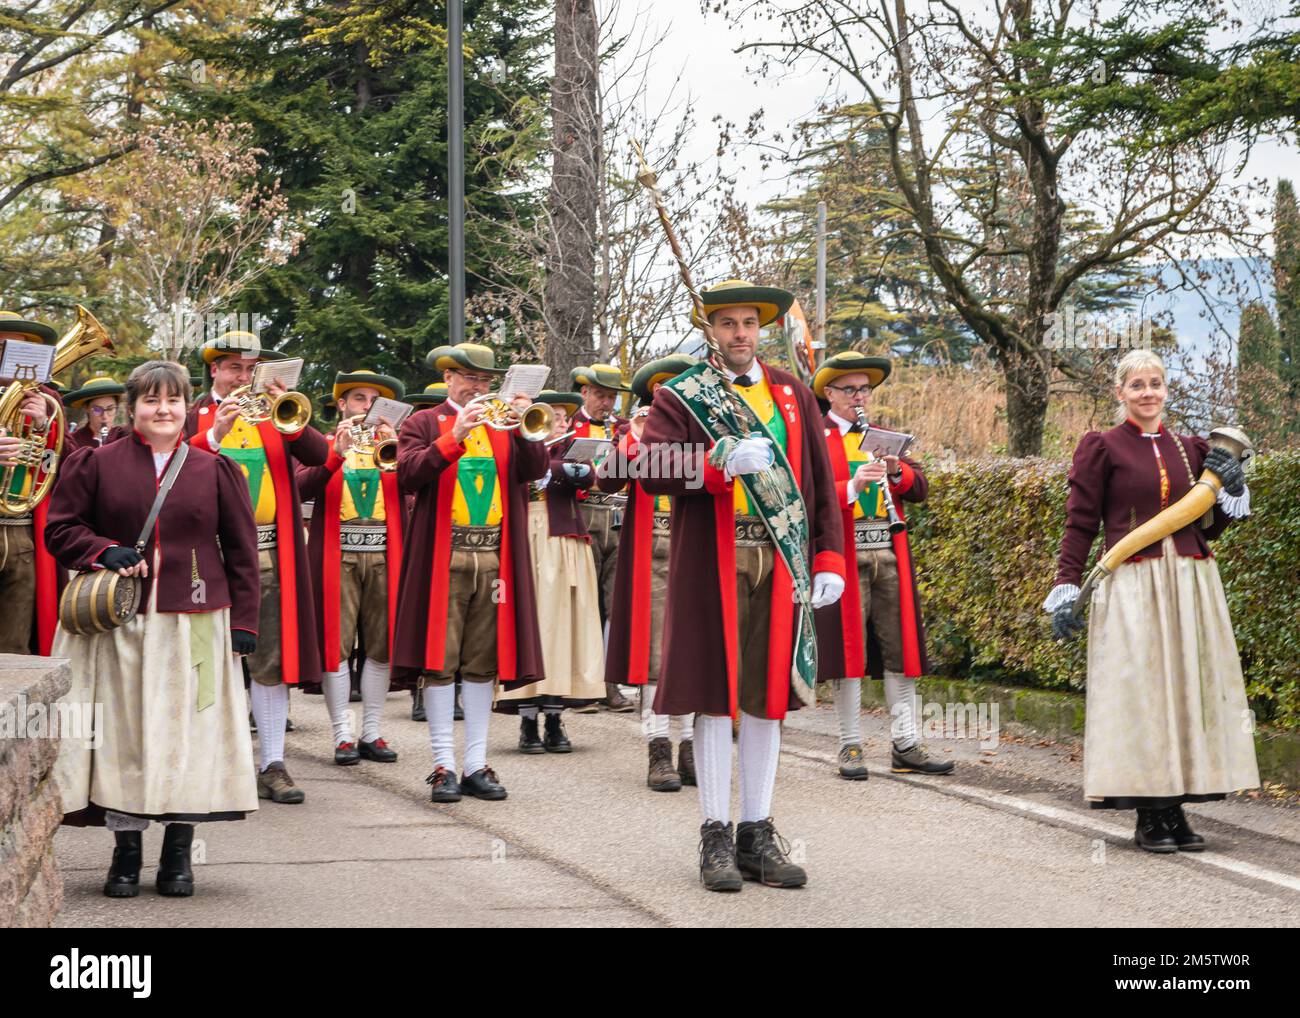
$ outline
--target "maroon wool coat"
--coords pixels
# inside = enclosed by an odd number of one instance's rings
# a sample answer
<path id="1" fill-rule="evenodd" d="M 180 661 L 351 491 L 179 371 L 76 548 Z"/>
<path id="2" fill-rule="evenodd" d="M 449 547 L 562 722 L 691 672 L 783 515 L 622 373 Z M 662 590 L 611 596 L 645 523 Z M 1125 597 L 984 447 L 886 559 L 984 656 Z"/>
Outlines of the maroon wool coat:
<path id="1" fill-rule="evenodd" d="M 590 539 L 585 521 L 578 510 L 579 493 L 589 491 L 596 482 L 595 470 L 591 468 L 586 477 L 574 482 L 563 472 L 564 454 L 572 444 L 573 437 L 549 447 L 549 461 L 551 476 L 546 488 L 546 499 L 549 533 L 550 537 L 564 537 L 579 538 L 589 543 Z M 587 466 L 592 468 L 592 464 L 588 461 Z"/>
<path id="2" fill-rule="evenodd" d="M 317 626 L 313 589 L 305 539 L 302 526 L 302 500 L 299 493 L 293 461 L 309 466 L 321 466 L 326 462 L 330 447 L 322 434 L 309 425 L 294 437 L 275 434 L 281 439 L 287 473 L 283 481 L 289 494 L 293 519 L 298 523 L 293 528 L 293 554 L 296 597 L 292 619 L 296 616 L 298 683 L 306 687 L 318 686 L 321 680 L 321 661 L 316 638 Z M 214 422 L 213 408 L 216 404 L 208 391 L 190 407 L 184 433 L 194 449 L 213 455 L 205 440 L 192 441 L 196 437 L 207 432 Z M 281 625 L 282 656 L 292 652 L 287 626 Z M 280 582 L 281 598 L 288 597 L 287 585 Z"/>
<path id="3" fill-rule="evenodd" d="M 1167 504 L 1173 505 L 1191 490 L 1210 448 L 1206 440 L 1197 436 L 1175 436 L 1161 425 L 1157 439 L 1145 437 L 1136 423 L 1128 420 L 1109 431 L 1086 433 L 1077 445 L 1069 475 L 1066 528 L 1060 547 L 1056 584 L 1081 585 L 1084 568 L 1099 526 L 1103 527 L 1105 550 L 1161 511 L 1159 466 L 1151 446 L 1156 443 L 1163 459 L 1170 487 Z M 1230 519 L 1216 504 L 1211 526 L 1203 530 L 1197 521 L 1172 534 L 1178 555 L 1201 558 L 1212 557 L 1208 543 L 1223 531 Z M 1147 547 L 1127 561 L 1162 556 L 1160 543 Z M 1186 454 L 1186 465 L 1179 451 L 1179 443 Z"/>
<path id="4" fill-rule="evenodd" d="M 230 606 L 232 628 L 257 633 L 260 598 L 256 530 L 246 481 L 238 467 L 227 458 L 205 455 L 191 450 L 165 502 L 143 554 L 152 567 L 154 547 L 161 541 L 160 570 L 145 577 L 140 610 L 146 611 L 153 584 L 159 584 L 157 610 L 165 612 L 213 611 Z M 76 450 L 62 465 L 60 479 L 53 492 L 45 536 L 49 549 L 63 568 L 88 571 L 110 545 L 133 546 L 146 520 L 158 488 L 151 447 L 134 431 L 130 438 L 95 449 Z M 202 600 L 196 603 L 192 569 L 204 583 Z"/>
<path id="5" fill-rule="evenodd" d="M 639 482 L 648 493 L 672 495 L 671 546 L 660 681 L 654 709 L 656 713 L 728 715 L 732 712 L 729 667 L 724 636 L 724 612 L 721 583 L 734 584 L 734 576 L 721 577 L 715 503 L 731 507 L 734 487 L 721 470 L 707 465 L 705 451 L 692 453 L 698 467 L 693 484 L 680 476 L 647 476 Z M 844 544 L 838 497 L 835 492 L 821 414 L 811 390 L 788 371 L 762 364 L 772 395 L 787 414 L 786 428 L 792 439 L 797 426 L 800 445 L 798 479 L 807 513 L 810 537 L 809 564 L 814 572 L 829 571 L 844 575 Z M 670 388 L 658 389 L 641 439 L 663 463 L 673 455 L 666 447 L 683 446 L 705 450 L 713 443 Z M 773 626 L 793 624 L 795 604 L 780 605 L 773 598 Z M 791 689 L 785 709 L 798 709 L 800 703 Z M 769 716 L 782 717 L 783 711 L 773 712 L 769 698 Z"/>
<path id="6" fill-rule="evenodd" d="M 429 609 L 437 540 L 440 480 L 445 470 L 454 466 L 464 445 L 453 440 L 449 429 L 455 414 L 454 407 L 444 404 L 412 413 L 399 432 L 398 478 L 401 489 L 414 496 L 404 544 L 393 645 L 391 652 L 393 687 L 415 689 L 424 670 L 429 632 Z M 545 476 L 549 458 L 544 443 L 526 441 L 515 431 L 506 435 L 510 445 L 509 476 L 500 478 L 508 524 L 503 539 L 511 543 L 510 595 L 513 601 L 515 676 L 498 678 L 505 689 L 531 684 L 544 676 L 528 535 L 527 483 Z"/>
<path id="7" fill-rule="evenodd" d="M 98 433 L 94 428 L 83 425 L 67 437 L 64 444 L 64 455 L 83 448 L 99 448 Z M 110 428 L 105 444 L 109 444 L 132 434 L 133 429 L 121 425 L 117 425 Z"/>

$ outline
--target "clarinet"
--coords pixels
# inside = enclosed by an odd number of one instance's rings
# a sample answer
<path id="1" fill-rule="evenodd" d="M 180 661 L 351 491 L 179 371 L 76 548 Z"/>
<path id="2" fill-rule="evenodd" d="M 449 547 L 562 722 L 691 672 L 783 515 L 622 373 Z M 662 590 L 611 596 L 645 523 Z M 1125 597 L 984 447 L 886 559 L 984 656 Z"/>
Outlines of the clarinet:
<path id="1" fill-rule="evenodd" d="M 907 528 L 905 520 L 900 516 L 894 503 L 887 474 L 881 483 L 881 490 L 886 511 L 889 521 L 889 531 L 891 535 L 905 532 Z M 858 422 L 865 432 L 868 426 L 863 409 L 859 407 L 854 407 Z M 868 451 L 869 462 L 875 461 L 875 455 Z"/>
<path id="2" fill-rule="evenodd" d="M 109 431 L 109 426 L 106 424 L 101 427 L 99 435 L 99 442 L 101 447 L 105 444 Z"/>

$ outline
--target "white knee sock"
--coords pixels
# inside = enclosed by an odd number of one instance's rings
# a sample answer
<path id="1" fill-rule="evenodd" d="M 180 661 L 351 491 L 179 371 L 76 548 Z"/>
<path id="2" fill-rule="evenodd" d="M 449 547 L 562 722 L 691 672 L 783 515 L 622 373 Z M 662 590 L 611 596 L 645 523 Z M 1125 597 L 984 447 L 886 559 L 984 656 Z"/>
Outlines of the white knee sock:
<path id="1" fill-rule="evenodd" d="M 916 682 L 900 673 L 885 671 L 884 676 L 884 683 L 887 702 L 891 717 L 891 734 L 894 744 L 900 751 L 908 749 L 915 745 L 917 741 L 915 722 L 915 700 Z"/>
<path id="2" fill-rule="evenodd" d="M 454 712 L 456 688 L 453 682 L 445 685 L 425 685 L 423 692 L 425 710 L 435 768 L 441 766 L 456 774 L 454 739 Z"/>
<path id="3" fill-rule="evenodd" d="M 323 673 L 324 695 L 333 730 L 334 746 L 347 742 L 354 742 L 353 725 L 354 721 L 353 713 L 349 707 L 350 685 L 349 669 L 347 662 L 342 662 L 336 671 Z"/>
<path id="4" fill-rule="evenodd" d="M 840 747 L 861 743 L 860 717 L 861 699 L 861 679 L 855 678 L 842 678 L 834 685 L 834 699 L 839 721 Z"/>
<path id="5" fill-rule="evenodd" d="M 765 821 L 771 814 L 771 804 L 779 758 L 780 740 L 780 720 L 757 718 L 742 711 L 738 743 L 738 763 L 741 798 L 741 822 Z"/>
<path id="6" fill-rule="evenodd" d="M 732 738 L 730 716 L 699 715 L 696 723 L 695 752 L 698 790 L 701 812 L 705 822 L 720 821 L 724 824 L 730 823 Z"/>
<path id="7" fill-rule="evenodd" d="M 368 742 L 373 742 L 380 737 L 383 710 L 389 688 L 390 674 L 390 664 L 366 659 L 361 672 L 361 689 L 363 701 L 362 728 L 361 738 Z"/>
<path id="8" fill-rule="evenodd" d="M 695 714 L 690 714 L 673 716 L 678 722 L 680 726 L 680 734 L 679 738 L 681 742 L 692 741 L 694 736 L 695 718 Z"/>
<path id="9" fill-rule="evenodd" d="M 258 731 L 259 757 L 259 770 L 264 771 L 271 763 L 284 761 L 285 725 L 288 712 L 288 688 L 282 684 L 270 686 L 253 682 L 250 688 L 251 709 Z"/>
<path id="10" fill-rule="evenodd" d="M 534 705 L 524 706 L 519 708 L 519 713 L 522 718 L 529 719 L 536 719 L 540 709 Z"/>
<path id="11" fill-rule="evenodd" d="M 657 683 L 648 683 L 640 688 L 641 720 L 642 731 L 647 741 L 657 738 L 668 736 L 669 716 L 654 714 L 653 705 L 657 689 Z"/>
<path id="12" fill-rule="evenodd" d="M 494 693 L 494 682 L 466 682 L 461 686 L 461 698 L 465 727 L 464 774 L 468 776 L 485 767 L 488 730 Z"/>

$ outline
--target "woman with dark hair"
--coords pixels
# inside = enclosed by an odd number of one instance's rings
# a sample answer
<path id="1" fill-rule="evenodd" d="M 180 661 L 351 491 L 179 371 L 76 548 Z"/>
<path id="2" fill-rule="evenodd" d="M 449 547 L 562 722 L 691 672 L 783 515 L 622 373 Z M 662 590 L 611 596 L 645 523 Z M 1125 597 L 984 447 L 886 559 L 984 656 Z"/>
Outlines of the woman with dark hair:
<path id="1" fill-rule="evenodd" d="M 65 732 L 55 772 L 68 825 L 106 826 L 115 833 L 116 846 L 104 893 L 112 898 L 138 895 L 143 831 L 152 819 L 166 824 L 156 886 L 160 894 L 186 897 L 194 892 L 190 853 L 194 822 L 241 819 L 258 804 L 240 656 L 254 651 L 259 600 L 256 532 L 246 483 L 234 462 L 224 457 L 190 455 L 181 438 L 191 391 L 185 371 L 173 362 L 153 361 L 137 366 L 125 384 L 131 435 L 121 441 L 76 451 L 64 463 L 52 499 L 45 541 L 62 567 L 80 571 L 107 569 L 143 580 L 139 613 L 121 626 L 95 635 L 73 635 L 60 627 L 52 654 L 70 659 L 74 684 L 62 703 L 78 709 L 60 715 L 85 719 L 78 732 Z M 183 458 L 141 553 L 134 549 L 164 478 L 178 454 Z"/>
<path id="2" fill-rule="evenodd" d="M 1088 432 L 1078 443 L 1069 475 L 1070 493 L 1055 585 L 1042 607 L 1052 615 L 1055 636 L 1069 640 L 1086 625 L 1075 612 L 1089 551 L 1101 527 L 1106 549 L 1189 493 L 1203 470 L 1213 471 L 1223 485 L 1210 518 L 1191 523 L 1124 562 L 1092 592 L 1088 621 L 1087 688 L 1083 791 L 1092 808 L 1136 810 L 1135 843 L 1144 850 L 1159 853 L 1204 850 L 1204 839 L 1191 829 L 1182 805 L 1224 799 L 1228 793 L 1259 786 L 1252 725 L 1240 662 L 1218 569 L 1208 545 L 1234 519 L 1249 515 L 1249 494 L 1240 464 L 1226 449 L 1211 448 L 1204 438 L 1172 434 L 1162 422 L 1166 390 L 1164 365 L 1156 353 L 1138 348 L 1120 360 L 1114 376 L 1121 423 L 1106 432 Z"/>

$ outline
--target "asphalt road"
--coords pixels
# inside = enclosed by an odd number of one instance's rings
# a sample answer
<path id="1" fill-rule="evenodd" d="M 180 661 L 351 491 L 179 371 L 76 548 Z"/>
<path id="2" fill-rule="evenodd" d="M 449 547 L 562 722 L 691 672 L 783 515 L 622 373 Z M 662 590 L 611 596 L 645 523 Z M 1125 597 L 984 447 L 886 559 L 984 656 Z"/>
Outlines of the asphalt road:
<path id="1" fill-rule="evenodd" d="M 155 826 L 145 836 L 146 866 L 138 899 L 110 900 L 99 893 L 111 852 L 111 836 L 102 830 L 62 829 L 55 844 L 67 888 L 60 926 L 335 926 L 537 925 L 684 926 L 1028 926 L 1211 927 L 1300 925 L 1300 813 L 1294 798 L 1244 796 L 1187 810 L 1210 851 L 1157 858 L 1132 846 L 1132 815 L 1090 811 L 1081 802 L 1078 750 L 1004 737 L 995 750 L 960 740 L 929 745 L 959 761 L 954 776 L 928 779 L 889 774 L 885 717 L 863 716 L 871 780 L 848 783 L 834 774 L 834 716 L 829 706 L 800 712 L 787 722 L 774 805 L 776 823 L 810 873 L 808 887 L 785 891 L 747 884 L 741 894 L 709 894 L 698 885 L 696 790 L 656 794 L 645 787 L 646 755 L 635 715 L 566 716 L 574 753 L 524 757 L 515 750 L 517 720 L 494 715 L 488 759 L 510 792 L 507 801 L 431 805 L 424 780 L 431 768 L 426 726 L 409 721 L 409 697 L 393 693 L 387 703 L 385 736 L 401 754 L 398 763 L 335 767 L 323 698 L 294 695 L 287 766 L 308 797 L 303 805 L 268 804 L 246 821 L 200 827 L 196 834 L 196 895 L 190 899 L 161 899 L 150 886 L 162 832 Z"/>

